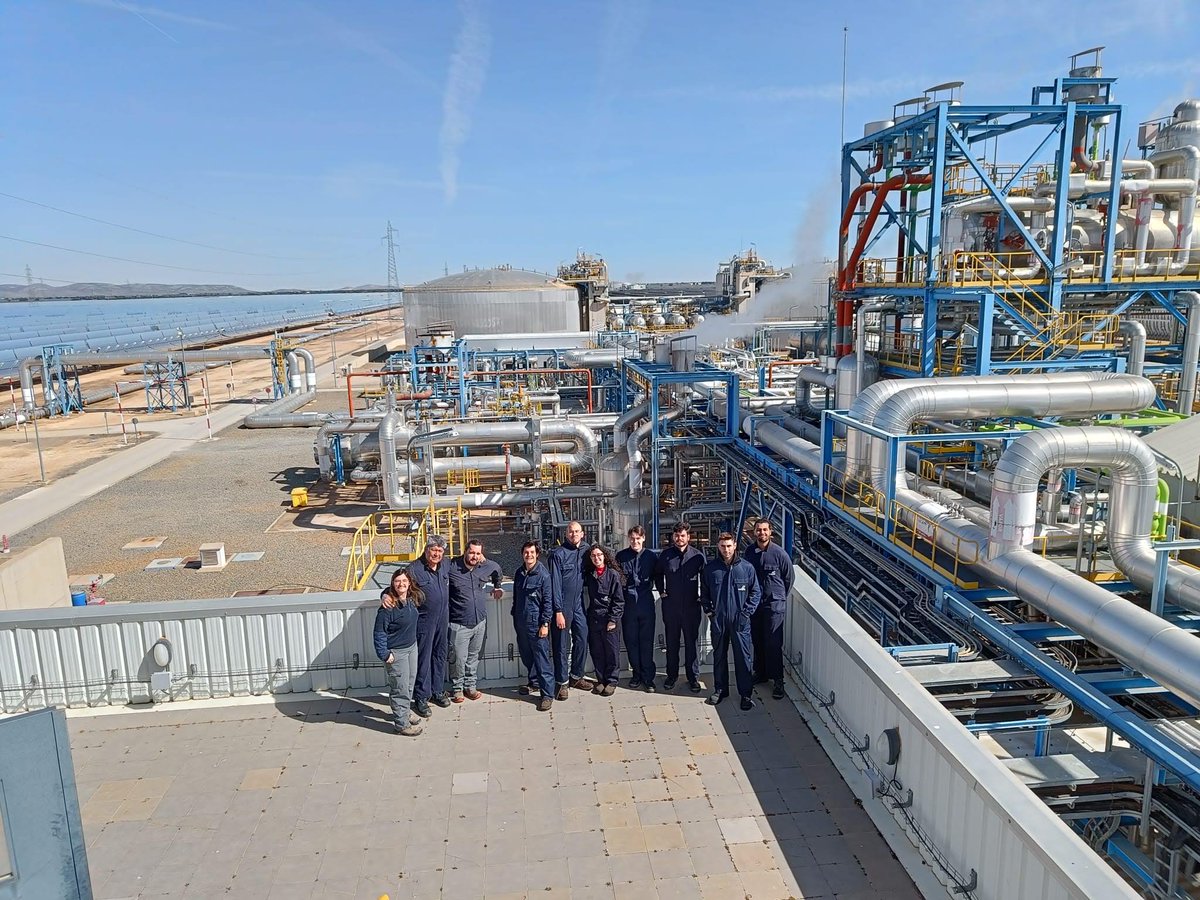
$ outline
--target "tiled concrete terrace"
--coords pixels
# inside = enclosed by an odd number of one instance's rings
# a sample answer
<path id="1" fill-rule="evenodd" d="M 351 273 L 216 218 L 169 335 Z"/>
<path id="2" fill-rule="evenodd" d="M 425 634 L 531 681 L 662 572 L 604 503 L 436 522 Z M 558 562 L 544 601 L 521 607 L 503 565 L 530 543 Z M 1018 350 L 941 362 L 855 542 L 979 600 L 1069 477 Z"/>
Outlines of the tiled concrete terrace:
<path id="1" fill-rule="evenodd" d="M 382 696 L 174 710 L 72 718 L 70 728 L 92 876 L 98 900 L 139 897 L 345 898 L 505 897 L 570 898 L 918 898 L 917 892 L 790 702 L 767 699 L 745 714 L 730 700 L 716 710 L 691 693 L 650 695 L 621 689 L 612 699 L 577 693 L 545 715 L 505 687 L 451 710 L 437 710 L 419 739 L 394 735 Z"/>

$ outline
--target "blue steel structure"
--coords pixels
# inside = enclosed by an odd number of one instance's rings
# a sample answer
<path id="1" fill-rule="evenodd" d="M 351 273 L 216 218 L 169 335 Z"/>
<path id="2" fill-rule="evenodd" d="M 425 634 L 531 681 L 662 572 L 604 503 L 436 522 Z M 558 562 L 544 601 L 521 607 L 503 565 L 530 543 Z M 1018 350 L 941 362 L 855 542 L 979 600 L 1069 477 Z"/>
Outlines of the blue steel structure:
<path id="1" fill-rule="evenodd" d="M 1116 325 L 1135 306 L 1164 310 L 1182 324 L 1186 319 L 1174 301 L 1177 290 L 1196 287 L 1194 275 L 1129 274 L 1127 252 L 1116 249 L 1117 215 L 1106 215 L 1102 247 L 1080 252 L 1070 245 L 1071 206 L 1090 201 L 1100 209 L 1118 210 L 1121 201 L 1122 153 L 1126 140 L 1121 107 L 1111 100 L 1113 77 L 1058 78 L 1052 85 L 1035 87 L 1027 105 L 960 105 L 954 100 L 930 100 L 917 115 L 898 117 L 895 125 L 844 145 L 842 157 L 842 217 L 838 276 L 834 289 L 836 356 L 852 352 L 854 313 L 859 306 L 886 298 L 895 302 L 896 312 L 882 313 L 878 352 L 883 374 L 896 377 L 1043 371 L 1070 368 L 1123 371 L 1124 360 L 1117 355 Z M 945 223 L 965 208 L 989 210 L 991 249 L 967 252 L 956 245 L 957 235 L 944 233 Z M 1019 143 L 1026 151 L 1014 165 L 999 166 L 986 161 L 987 147 Z M 974 346 L 948 346 L 946 316 L 965 320 L 974 333 Z M 1088 166 L 1102 165 L 1106 189 L 1087 194 L 1084 176 L 1071 170 L 1082 158 Z M 1178 347 L 1165 347 L 1168 359 L 1151 371 L 1178 371 Z M 1044 211 L 1044 226 L 1032 229 L 1026 211 L 1035 203 Z M 1089 154 L 1072 138 L 1091 130 L 1098 137 Z M 997 323 L 1013 336 L 998 342 Z"/>
<path id="2" fill-rule="evenodd" d="M 64 364 L 60 355 L 75 352 L 71 345 L 50 345 L 42 348 L 42 382 L 47 401 L 46 405 L 50 416 L 61 415 L 82 411 L 83 405 L 80 382 L 77 369 Z"/>

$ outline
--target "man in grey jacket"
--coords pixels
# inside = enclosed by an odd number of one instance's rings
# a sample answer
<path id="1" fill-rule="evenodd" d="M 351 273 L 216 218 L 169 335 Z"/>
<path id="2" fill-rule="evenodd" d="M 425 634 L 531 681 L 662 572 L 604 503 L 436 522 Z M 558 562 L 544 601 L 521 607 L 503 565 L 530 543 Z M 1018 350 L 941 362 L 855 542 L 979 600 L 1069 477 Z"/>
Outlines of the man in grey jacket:
<path id="1" fill-rule="evenodd" d="M 478 665 L 486 634 L 487 603 L 489 599 L 499 599 L 504 595 L 501 588 L 502 572 L 496 563 L 485 558 L 482 542 L 476 539 L 470 539 L 463 555 L 452 560 L 449 569 L 449 666 L 452 685 L 452 703 L 462 703 L 466 699 L 475 700 L 483 696 L 476 688 Z"/>

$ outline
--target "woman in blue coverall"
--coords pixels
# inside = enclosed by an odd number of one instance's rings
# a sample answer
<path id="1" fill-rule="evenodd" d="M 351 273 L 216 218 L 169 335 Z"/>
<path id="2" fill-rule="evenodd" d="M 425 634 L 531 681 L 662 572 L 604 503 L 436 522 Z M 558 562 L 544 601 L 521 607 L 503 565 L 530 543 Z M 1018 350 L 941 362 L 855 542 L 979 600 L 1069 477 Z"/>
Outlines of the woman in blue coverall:
<path id="1" fill-rule="evenodd" d="M 418 608 L 423 602 L 422 592 L 412 583 L 406 568 L 399 568 L 393 575 L 389 585 L 382 593 L 373 631 L 374 646 L 378 657 L 385 664 L 389 686 L 389 698 L 393 713 L 395 730 L 405 736 L 418 736 L 422 730 L 421 719 L 412 712 L 411 705 L 417 669 L 418 650 L 417 645 Z"/>
<path id="2" fill-rule="evenodd" d="M 525 542 L 522 548 L 523 566 L 514 574 L 512 612 L 519 653 L 528 674 L 528 682 L 519 689 L 520 693 L 528 695 L 539 689 L 541 696 L 538 708 L 544 712 L 550 710 L 555 691 L 549 644 L 549 628 L 553 610 L 552 582 L 550 572 L 540 560 L 540 549 L 537 542 Z"/>
<path id="3" fill-rule="evenodd" d="M 624 575 L 608 550 L 595 544 L 588 552 L 584 580 L 584 597 L 587 603 L 587 620 L 590 650 L 597 677 L 592 693 L 613 696 L 618 678 L 621 626 L 624 604 Z"/>

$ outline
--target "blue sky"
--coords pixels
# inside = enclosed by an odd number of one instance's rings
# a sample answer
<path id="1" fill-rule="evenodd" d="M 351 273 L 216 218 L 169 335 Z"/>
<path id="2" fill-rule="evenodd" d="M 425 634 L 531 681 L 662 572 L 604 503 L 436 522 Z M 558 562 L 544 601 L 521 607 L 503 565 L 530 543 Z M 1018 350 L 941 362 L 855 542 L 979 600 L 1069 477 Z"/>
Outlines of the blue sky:
<path id="1" fill-rule="evenodd" d="M 1169 113 L 1175 102 L 1200 91 L 1200 6 L 1186 0 L 970 3 L 857 3 L 845 23 L 829 4 L 622 0 L 385 2 L 94 0 L 7 0 L 0 22 L 0 213 L 0 272 L 66 280 L 234 283 L 254 288 L 337 286 L 386 281 L 386 254 L 380 239 L 390 218 L 397 233 L 400 280 L 409 284 L 468 266 L 499 263 L 550 271 L 581 248 L 604 255 L 617 280 L 711 279 L 718 261 L 751 244 L 779 265 L 834 252 L 843 25 L 849 25 L 846 136 L 931 84 L 961 78 L 967 103 L 1024 103 L 1031 85 L 1062 75 L 1070 53 L 1101 43 L 1129 123 Z M 55 212 L 27 200 L 169 237 L 170 241 Z M 10 237 L 139 261 L 122 262 L 10 241 Z"/>

